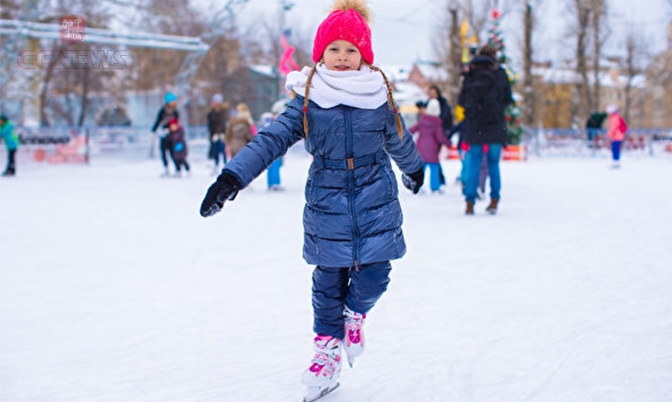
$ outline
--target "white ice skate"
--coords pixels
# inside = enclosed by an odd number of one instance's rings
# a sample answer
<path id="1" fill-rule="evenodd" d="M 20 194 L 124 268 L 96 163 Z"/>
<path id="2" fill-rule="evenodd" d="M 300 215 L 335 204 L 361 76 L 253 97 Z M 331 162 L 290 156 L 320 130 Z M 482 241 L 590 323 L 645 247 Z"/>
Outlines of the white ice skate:
<path id="1" fill-rule="evenodd" d="M 340 339 L 324 335 L 319 335 L 314 338 L 314 344 L 315 354 L 312 359 L 309 367 L 302 375 L 302 383 L 307 386 L 307 391 L 303 402 L 312 402 L 331 392 L 339 386 L 338 382 L 342 365 L 340 353 Z"/>
<path id="2" fill-rule="evenodd" d="M 366 318 L 366 314 L 357 313 L 351 310 L 346 306 L 344 311 L 345 325 L 344 323 L 345 335 L 343 342 L 343 347 L 346 353 L 348 364 L 352 367 L 356 358 L 360 356 L 364 351 L 365 345 L 365 340 L 363 332 L 363 326 Z"/>

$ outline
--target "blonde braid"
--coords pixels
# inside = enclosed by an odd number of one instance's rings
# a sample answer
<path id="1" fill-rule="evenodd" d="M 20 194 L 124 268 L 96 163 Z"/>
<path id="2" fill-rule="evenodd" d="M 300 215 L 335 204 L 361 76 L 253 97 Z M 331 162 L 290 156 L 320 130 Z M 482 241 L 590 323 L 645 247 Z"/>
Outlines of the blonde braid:
<path id="1" fill-rule="evenodd" d="M 308 76 L 306 85 L 304 101 L 303 108 L 303 124 L 304 132 L 307 139 L 308 136 L 308 124 L 307 113 L 309 101 L 309 94 L 313 76 L 316 71 L 316 65 L 314 65 L 311 70 Z"/>
<path id="2" fill-rule="evenodd" d="M 400 140 L 403 136 L 403 128 L 400 116 L 397 107 L 392 95 L 392 89 L 390 84 L 386 76 L 382 70 L 374 66 L 369 66 L 372 70 L 380 72 L 384 79 L 384 81 L 388 91 L 388 105 L 394 110 L 397 129 Z"/>

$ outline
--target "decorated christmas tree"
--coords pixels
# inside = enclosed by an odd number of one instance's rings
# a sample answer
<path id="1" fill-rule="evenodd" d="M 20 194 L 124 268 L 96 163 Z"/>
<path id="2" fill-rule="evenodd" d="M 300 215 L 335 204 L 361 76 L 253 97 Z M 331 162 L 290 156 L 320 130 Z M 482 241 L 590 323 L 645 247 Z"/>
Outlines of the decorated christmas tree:
<path id="1" fill-rule="evenodd" d="M 520 144 L 523 131 L 521 124 L 521 111 L 520 107 L 515 104 L 511 104 L 513 105 L 509 105 L 505 111 L 505 116 L 507 124 L 507 134 L 508 132 L 507 141 L 508 144 L 516 145 Z"/>
<path id="2" fill-rule="evenodd" d="M 506 48 L 504 39 L 500 27 L 501 12 L 496 8 L 491 11 L 491 26 L 488 32 L 488 44 L 494 46 L 498 51 L 498 61 L 507 74 L 509 81 L 512 86 L 517 82 L 519 77 L 510 66 L 510 60 L 506 54 Z M 516 145 L 520 143 L 523 130 L 520 117 L 521 113 L 520 107 L 514 103 L 505 109 L 505 115 L 507 123 L 508 138 L 507 143 Z"/>

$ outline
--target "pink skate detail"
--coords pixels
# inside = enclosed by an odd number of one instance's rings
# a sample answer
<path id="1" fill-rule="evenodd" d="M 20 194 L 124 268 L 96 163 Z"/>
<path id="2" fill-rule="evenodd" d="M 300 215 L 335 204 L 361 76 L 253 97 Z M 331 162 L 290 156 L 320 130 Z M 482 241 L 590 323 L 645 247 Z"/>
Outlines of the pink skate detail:
<path id="1" fill-rule="evenodd" d="M 324 365 L 316 363 L 313 363 L 309 369 L 310 372 L 318 374 L 317 373 L 324 368 Z"/>
<path id="2" fill-rule="evenodd" d="M 360 314 L 352 311 L 346 308 L 345 319 L 346 339 L 346 347 L 356 344 L 363 343 L 363 338 L 361 330 L 365 319 L 367 314 Z"/>
<path id="3" fill-rule="evenodd" d="M 360 334 L 359 329 L 355 330 L 349 330 L 348 335 L 348 344 L 355 344 L 359 343 L 361 339 L 361 335 Z"/>
<path id="4" fill-rule="evenodd" d="M 343 346 L 346 353 L 348 362 L 351 367 L 353 366 L 355 359 L 363 353 L 365 348 L 365 339 L 363 331 L 363 326 L 366 318 L 366 314 L 362 314 L 352 311 L 346 306 L 344 310 L 344 324 L 345 336 Z"/>
<path id="5" fill-rule="evenodd" d="M 320 335 L 318 334 L 314 339 L 315 343 L 321 342 L 319 343 L 322 343 L 322 341 L 325 345 L 325 347 L 327 343 L 333 339 L 333 337 L 328 335 Z"/>

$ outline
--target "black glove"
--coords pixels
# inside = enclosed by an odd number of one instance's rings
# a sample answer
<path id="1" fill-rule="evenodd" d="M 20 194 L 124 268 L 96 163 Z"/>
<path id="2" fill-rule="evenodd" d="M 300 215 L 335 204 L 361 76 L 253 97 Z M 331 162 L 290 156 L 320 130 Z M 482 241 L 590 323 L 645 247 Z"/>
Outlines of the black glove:
<path id="1" fill-rule="evenodd" d="M 424 167 L 418 171 L 408 175 L 402 172 L 402 182 L 405 187 L 413 192 L 413 194 L 417 194 L 419 190 L 423 184 L 424 180 Z"/>
<path id="2" fill-rule="evenodd" d="M 228 200 L 232 201 L 236 196 L 242 186 L 238 179 L 228 172 L 221 173 L 216 181 L 210 186 L 202 203 L 200 209 L 201 216 L 208 217 L 217 213 L 222 209 L 224 202 Z"/>

